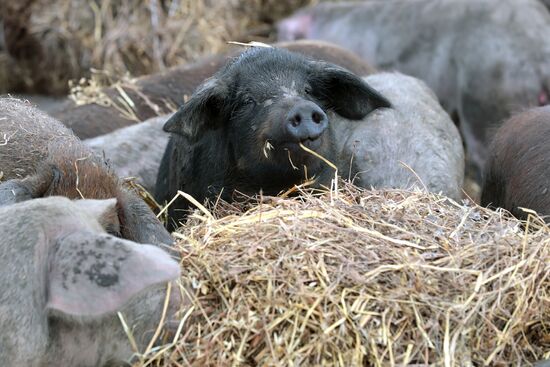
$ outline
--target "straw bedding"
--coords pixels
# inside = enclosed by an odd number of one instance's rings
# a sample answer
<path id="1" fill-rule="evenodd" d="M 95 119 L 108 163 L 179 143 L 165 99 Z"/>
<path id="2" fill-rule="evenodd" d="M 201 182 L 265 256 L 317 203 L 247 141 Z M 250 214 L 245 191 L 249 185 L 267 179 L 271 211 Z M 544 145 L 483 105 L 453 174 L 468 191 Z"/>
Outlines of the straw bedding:
<path id="1" fill-rule="evenodd" d="M 182 310 L 180 330 L 174 341 L 140 356 L 138 366 L 271 365 L 369 365 L 498 366 L 521 365 L 550 356 L 550 229 L 534 216 L 525 225 L 501 212 L 490 211 L 469 203 L 456 203 L 431 194 L 393 190 L 366 191 L 342 182 L 339 190 L 323 194 L 304 192 L 296 198 L 250 198 L 239 204 L 217 203 L 209 209 L 198 210 L 176 234 L 182 257 L 183 283 L 190 287 L 192 306 Z M 176 0 L 115 0 L 98 2 L 89 0 L 28 0 L 33 5 L 30 32 L 42 46 L 42 64 L 19 62 L 6 54 L 4 45 L 0 44 L 0 85 L 10 91 L 66 92 L 68 80 L 87 76 L 91 67 L 104 70 L 91 81 L 75 86 L 76 93 L 90 83 L 93 89 L 132 76 L 153 72 L 223 50 L 227 40 L 268 40 L 271 22 L 314 0 L 254 0 L 250 1 Z"/>
<path id="2" fill-rule="evenodd" d="M 196 60 L 201 56 L 221 52 L 229 40 L 248 41 L 254 39 L 269 39 L 272 35 L 271 23 L 314 0 L 119 0 L 6 0 L 0 2 L 0 93 L 13 92 L 64 94 L 68 92 L 68 81 L 88 77 L 91 68 L 99 69 L 120 77 L 126 75 L 137 76 L 162 71 L 168 67 Z M 2 22 L 8 27 L 3 45 Z M 17 34 L 17 38 L 9 37 L 12 33 Z"/>
<path id="3" fill-rule="evenodd" d="M 181 330 L 174 345 L 166 345 L 143 357 L 143 364 L 163 366 L 197 365 L 373 365 L 494 366 L 527 365 L 550 354 L 550 229 L 534 216 L 525 225 L 501 212 L 494 212 L 469 203 L 456 203 L 431 194 L 393 190 L 368 192 L 343 182 L 339 191 L 316 195 L 308 193 L 296 198 L 256 198 L 237 204 L 218 203 L 211 211 L 197 210 L 177 235 L 182 256 L 183 281 L 194 291 L 192 307 L 182 311 Z"/>

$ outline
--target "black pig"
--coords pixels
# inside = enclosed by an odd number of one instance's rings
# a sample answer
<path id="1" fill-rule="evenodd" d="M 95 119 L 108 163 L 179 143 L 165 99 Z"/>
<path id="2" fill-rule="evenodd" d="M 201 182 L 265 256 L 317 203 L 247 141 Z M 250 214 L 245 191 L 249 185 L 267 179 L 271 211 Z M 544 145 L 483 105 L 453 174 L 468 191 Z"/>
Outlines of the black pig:
<path id="1" fill-rule="evenodd" d="M 300 55 L 276 48 L 252 48 L 228 64 L 198 88 L 191 98 L 165 124 L 164 129 L 172 134 L 160 167 L 156 188 L 156 198 L 161 201 L 170 200 L 180 189 L 202 202 L 221 193 L 223 198 L 229 199 L 235 190 L 248 194 L 262 192 L 268 195 L 274 195 L 303 181 L 307 177 L 317 176 L 319 184 L 327 184 L 333 172 L 322 160 L 302 149 L 300 143 L 330 160 L 336 159 L 327 111 L 331 111 L 347 119 L 359 120 L 375 109 L 390 106 L 390 102 L 360 78 L 345 69 L 329 63 L 310 60 Z M 170 207 L 171 215 L 186 205 L 181 199 Z"/>

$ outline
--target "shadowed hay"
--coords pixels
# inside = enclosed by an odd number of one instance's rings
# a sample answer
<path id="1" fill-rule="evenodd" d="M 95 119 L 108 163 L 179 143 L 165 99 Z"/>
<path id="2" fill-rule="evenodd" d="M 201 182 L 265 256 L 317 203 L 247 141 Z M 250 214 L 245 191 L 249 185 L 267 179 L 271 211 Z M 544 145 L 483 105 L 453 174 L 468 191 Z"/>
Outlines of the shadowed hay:
<path id="1" fill-rule="evenodd" d="M 192 285 L 197 295 L 183 322 L 179 339 L 175 345 L 145 356 L 146 363 L 157 366 L 204 365 L 372 365 L 495 366 L 524 365 L 550 355 L 550 231 L 533 217 L 527 232 L 520 222 L 503 214 L 468 204 L 463 206 L 435 195 L 394 190 L 384 191 L 366 191 L 342 182 L 340 191 L 323 196 L 306 193 L 300 199 L 265 198 L 259 203 L 252 200 L 242 204 L 219 203 L 210 216 L 197 211 L 177 235 L 182 256 L 183 281 Z"/>

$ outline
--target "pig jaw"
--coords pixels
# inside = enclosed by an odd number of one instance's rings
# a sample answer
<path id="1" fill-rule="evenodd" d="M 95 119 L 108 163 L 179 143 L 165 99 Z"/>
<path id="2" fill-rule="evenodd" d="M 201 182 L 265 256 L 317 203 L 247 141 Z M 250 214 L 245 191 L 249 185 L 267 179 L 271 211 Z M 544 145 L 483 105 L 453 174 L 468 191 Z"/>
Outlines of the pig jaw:
<path id="1" fill-rule="evenodd" d="M 135 361 L 135 353 L 124 330 L 123 326 L 117 313 L 112 313 L 99 318 L 68 317 L 64 315 L 53 314 L 49 318 L 49 329 L 50 339 L 45 366 L 72 366 L 95 367 L 128 366 Z M 131 330 L 136 341 L 139 353 L 144 353 L 159 324 L 166 295 L 166 285 L 164 284 L 153 288 L 138 296 L 119 312 Z M 172 340 L 179 323 L 177 312 L 182 308 L 182 300 L 179 287 L 176 282 L 172 282 L 171 293 L 162 335 L 164 339 L 159 338 L 155 344 L 157 345 L 167 340 Z"/>
<path id="2" fill-rule="evenodd" d="M 132 357 L 133 351 L 128 340 L 116 315 L 111 315 L 104 320 L 97 322 L 84 322 L 76 320 L 65 320 L 59 317 L 50 317 L 50 342 L 47 357 L 44 366 L 54 365 L 65 366 L 108 366 L 112 364 L 121 365 L 130 361 Z"/>

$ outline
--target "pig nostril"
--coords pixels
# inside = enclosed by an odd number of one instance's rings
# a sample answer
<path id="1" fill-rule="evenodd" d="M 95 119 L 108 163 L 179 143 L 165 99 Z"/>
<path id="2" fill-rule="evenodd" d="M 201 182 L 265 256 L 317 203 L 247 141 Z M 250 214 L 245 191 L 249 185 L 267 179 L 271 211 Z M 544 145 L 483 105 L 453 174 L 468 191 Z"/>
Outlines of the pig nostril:
<path id="1" fill-rule="evenodd" d="M 291 123 L 293 127 L 297 127 L 301 122 L 301 118 L 300 114 L 296 114 L 291 120 Z"/>
<path id="2" fill-rule="evenodd" d="M 322 120 L 322 116 L 317 112 L 313 112 L 312 115 L 312 119 L 315 123 L 319 124 Z"/>

